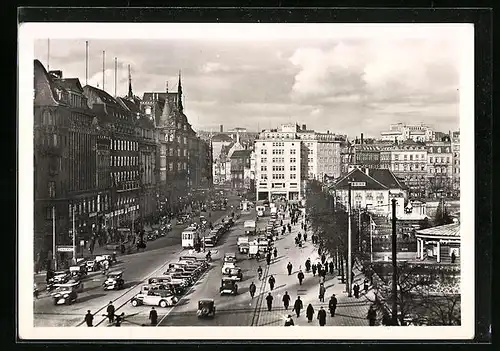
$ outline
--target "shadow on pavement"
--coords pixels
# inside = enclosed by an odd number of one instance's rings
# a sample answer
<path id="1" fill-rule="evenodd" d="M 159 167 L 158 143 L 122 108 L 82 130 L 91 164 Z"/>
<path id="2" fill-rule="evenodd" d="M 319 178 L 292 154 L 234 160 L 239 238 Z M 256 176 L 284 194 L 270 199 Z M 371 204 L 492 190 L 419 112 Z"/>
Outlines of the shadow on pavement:
<path id="1" fill-rule="evenodd" d="M 85 296 L 77 299 L 77 302 L 80 303 L 84 303 L 93 299 L 102 297 L 108 295 L 104 293 L 99 293 L 101 294 L 94 294 Z"/>

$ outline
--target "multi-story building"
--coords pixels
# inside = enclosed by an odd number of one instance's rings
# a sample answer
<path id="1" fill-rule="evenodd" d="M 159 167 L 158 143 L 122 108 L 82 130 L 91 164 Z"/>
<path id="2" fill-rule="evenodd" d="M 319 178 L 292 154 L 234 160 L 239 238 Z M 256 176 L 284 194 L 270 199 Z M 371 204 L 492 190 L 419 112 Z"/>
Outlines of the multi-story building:
<path id="1" fill-rule="evenodd" d="M 316 170 L 317 174 L 316 178 L 319 180 L 323 180 L 325 175 L 336 178 L 340 176 L 341 172 L 341 143 L 335 135 L 330 133 L 316 133 L 317 145 L 317 149 L 316 160 L 317 166 Z"/>
<path id="2" fill-rule="evenodd" d="M 61 71 L 47 72 L 39 60 L 34 60 L 34 217 L 34 250 L 43 259 L 53 257 L 52 239 L 54 235 L 57 246 L 71 244 L 72 240 L 73 215 L 74 215 L 78 241 L 90 239 L 92 224 L 96 222 L 98 212 L 105 209 L 99 207 L 98 194 L 98 181 L 104 181 L 97 164 L 98 126 L 93 112 L 89 109 L 81 86 L 78 79 L 64 79 Z M 60 260 L 65 253 L 56 258 Z"/>
<path id="3" fill-rule="evenodd" d="M 232 153 L 231 158 L 231 184 L 233 188 L 243 189 L 250 189 L 250 168 L 251 150 L 246 149 L 244 150 L 237 150 Z"/>
<path id="4" fill-rule="evenodd" d="M 408 186 L 410 190 L 409 195 L 413 197 L 420 198 L 424 196 L 427 183 L 427 151 L 424 143 L 418 143 L 410 140 L 400 143 L 396 143 L 391 146 L 383 147 L 380 152 L 380 168 L 391 170 L 395 175 L 403 180 Z"/>
<path id="5" fill-rule="evenodd" d="M 451 147 L 453 155 L 452 159 L 453 163 L 452 170 L 453 175 L 452 176 L 452 186 L 453 192 L 455 196 L 460 196 L 460 131 L 457 131 L 450 133 Z"/>
<path id="6" fill-rule="evenodd" d="M 340 160 L 341 164 L 340 166 L 341 174 L 346 174 L 350 172 L 350 168 L 349 170 L 350 165 L 354 164 L 354 147 L 347 139 L 346 141 L 340 143 Z"/>
<path id="7" fill-rule="evenodd" d="M 303 171 L 307 168 L 307 164 L 302 160 L 301 143 L 297 136 L 297 125 L 293 124 L 287 124 L 278 129 L 264 130 L 255 141 L 254 148 L 256 155 L 256 196 L 257 200 L 261 200 L 268 199 L 272 201 L 279 199 L 294 200 L 301 200 L 304 195 L 304 185 L 302 180 L 306 180 L 306 175 Z"/>
<path id="8" fill-rule="evenodd" d="M 428 188 L 428 194 L 432 196 L 439 194 L 447 196 L 452 194 L 453 166 L 453 156 L 451 142 L 446 142 L 443 141 L 439 142 L 426 143 L 427 152 Z"/>
<path id="9" fill-rule="evenodd" d="M 392 171 L 385 169 L 360 169 L 356 168 L 330 184 L 330 193 L 333 193 L 336 201 L 347 208 L 349 201 L 349 191 L 351 191 L 351 203 L 354 209 L 366 209 L 371 212 L 381 215 L 391 215 L 391 200 L 395 198 L 397 202 L 396 209 L 397 216 L 404 214 L 405 204 L 408 198 L 408 188 Z"/>
<path id="10" fill-rule="evenodd" d="M 135 128 L 135 116 L 114 98 L 106 92 L 95 87 L 87 85 L 83 89 L 89 105 L 103 125 L 111 130 L 110 139 L 110 168 L 111 188 L 109 208 L 105 216 L 105 225 L 112 228 L 129 227 L 140 217 L 140 185 L 139 144 Z"/>
<path id="11" fill-rule="evenodd" d="M 422 123 L 418 124 L 409 124 L 399 123 L 395 124 L 391 124 L 389 127 L 389 131 L 385 131 L 381 132 L 381 141 L 402 142 L 408 140 L 418 141 L 422 142 L 431 141 L 435 141 L 434 132 L 431 127 Z"/>
<path id="12" fill-rule="evenodd" d="M 211 148 L 210 143 L 198 137 L 192 139 L 192 142 L 190 146 L 190 151 L 189 155 L 193 155 L 189 158 L 190 164 L 190 177 L 191 187 L 196 188 L 207 188 L 212 186 L 212 169 Z"/>

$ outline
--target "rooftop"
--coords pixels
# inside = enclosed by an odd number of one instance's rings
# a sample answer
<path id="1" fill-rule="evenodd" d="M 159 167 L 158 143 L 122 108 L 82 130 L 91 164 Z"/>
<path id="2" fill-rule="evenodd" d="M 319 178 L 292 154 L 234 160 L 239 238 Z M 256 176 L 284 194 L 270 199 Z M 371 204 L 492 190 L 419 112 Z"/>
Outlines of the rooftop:
<path id="1" fill-rule="evenodd" d="M 429 236 L 435 236 L 456 237 L 460 237 L 460 223 L 456 222 L 457 223 L 454 223 L 438 226 L 416 231 L 417 236 L 418 235 Z"/>

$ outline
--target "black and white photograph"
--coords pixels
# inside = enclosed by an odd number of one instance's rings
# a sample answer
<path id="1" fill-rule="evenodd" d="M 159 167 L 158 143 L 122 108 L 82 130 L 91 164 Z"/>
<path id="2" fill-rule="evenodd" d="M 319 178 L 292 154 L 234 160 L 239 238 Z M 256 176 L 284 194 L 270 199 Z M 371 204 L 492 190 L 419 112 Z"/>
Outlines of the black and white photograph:
<path id="1" fill-rule="evenodd" d="M 474 25 L 463 24 L 253 24 L 29 23 L 19 26 L 19 263 L 19 334 L 26 339 L 217 339 L 462 339 L 474 336 Z"/>

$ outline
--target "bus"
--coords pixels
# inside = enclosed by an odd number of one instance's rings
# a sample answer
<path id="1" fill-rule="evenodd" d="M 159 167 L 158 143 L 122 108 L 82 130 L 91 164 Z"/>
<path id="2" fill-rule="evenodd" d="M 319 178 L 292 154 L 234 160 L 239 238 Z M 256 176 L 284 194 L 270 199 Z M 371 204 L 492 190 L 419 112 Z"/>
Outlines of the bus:
<path id="1" fill-rule="evenodd" d="M 197 229 L 194 227 L 189 227 L 185 229 L 184 229 L 181 234 L 181 244 L 183 248 L 194 248 L 198 237 Z"/>

